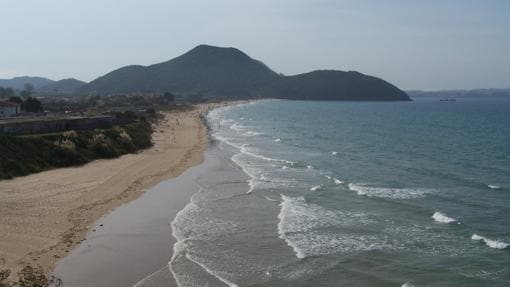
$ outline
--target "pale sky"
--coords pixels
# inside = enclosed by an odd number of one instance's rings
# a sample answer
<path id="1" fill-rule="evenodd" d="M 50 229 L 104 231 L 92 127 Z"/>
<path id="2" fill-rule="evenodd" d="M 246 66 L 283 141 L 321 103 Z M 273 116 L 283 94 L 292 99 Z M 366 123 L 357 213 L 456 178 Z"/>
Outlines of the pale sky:
<path id="1" fill-rule="evenodd" d="M 26 75 L 47 77 L 54 80 L 73 77 L 87 82 L 120 67 L 132 64 L 147 65 L 168 60 L 181 54 L 199 44 L 206 44 L 239 48 L 254 58 L 262 61 L 275 71 L 290 75 L 321 69 L 354 70 L 383 78 L 403 89 L 416 89 L 433 90 L 440 89 L 503 88 L 510 87 L 510 0 L 308 0 L 205 0 L 201 1 L 138 0 L 0 0 L 0 78 Z"/>

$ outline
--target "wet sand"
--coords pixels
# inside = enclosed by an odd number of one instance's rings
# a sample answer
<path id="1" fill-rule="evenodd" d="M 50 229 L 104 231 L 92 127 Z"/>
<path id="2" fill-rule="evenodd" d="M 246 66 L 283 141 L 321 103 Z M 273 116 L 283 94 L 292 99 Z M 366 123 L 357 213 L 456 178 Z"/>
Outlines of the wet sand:
<path id="1" fill-rule="evenodd" d="M 92 230 L 88 232 L 86 240 L 72 251 L 70 255 L 59 261 L 54 271 L 54 275 L 62 279 L 65 286 L 82 287 L 94 286 L 98 287 L 117 286 L 126 286 L 145 287 L 178 286 L 169 262 L 173 259 L 175 239 L 171 225 L 176 216 L 192 199 L 193 195 L 198 195 L 203 189 L 214 188 L 228 189 L 235 193 L 245 194 L 249 188 L 244 173 L 230 161 L 231 154 L 219 149 L 216 141 L 212 140 L 202 163 L 187 170 L 179 176 L 162 182 L 149 190 L 137 199 L 119 207 L 96 222 Z M 211 286 L 223 286 L 223 283 L 196 264 L 190 261 L 183 265 L 181 261 L 178 270 L 182 273 L 183 266 L 190 275 L 206 279 Z M 179 261 L 186 259 L 179 253 Z"/>
<path id="2" fill-rule="evenodd" d="M 94 286 L 132 286 L 155 272 L 151 279 L 158 286 L 177 286 L 168 267 L 168 263 L 172 255 L 175 239 L 172 235 L 171 221 L 176 215 L 189 201 L 191 196 L 200 190 L 194 179 L 211 165 L 205 162 L 187 170 L 178 177 L 160 183 L 135 200 L 119 207 L 96 222 L 92 230 L 88 232 L 86 240 L 72 251 L 70 255 L 59 261 L 54 271 L 54 275 L 62 279 L 65 286 L 81 287 Z M 151 286 L 145 282 L 143 286 Z"/>

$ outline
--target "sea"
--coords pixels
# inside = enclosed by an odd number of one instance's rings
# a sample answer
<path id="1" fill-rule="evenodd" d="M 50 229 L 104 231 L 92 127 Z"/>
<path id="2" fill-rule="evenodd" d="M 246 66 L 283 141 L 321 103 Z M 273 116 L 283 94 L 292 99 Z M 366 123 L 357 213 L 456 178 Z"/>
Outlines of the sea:
<path id="1" fill-rule="evenodd" d="M 210 154 L 216 158 L 217 164 L 195 180 L 201 189 L 177 215 L 171 224 L 173 235 L 177 240 L 169 266 L 178 286 L 506 286 L 510 286 L 510 98 L 492 97 L 469 97 L 441 102 L 438 97 L 421 97 L 409 102 L 335 102 L 264 100 L 216 109 L 210 112 L 207 119 L 211 134 Z"/>

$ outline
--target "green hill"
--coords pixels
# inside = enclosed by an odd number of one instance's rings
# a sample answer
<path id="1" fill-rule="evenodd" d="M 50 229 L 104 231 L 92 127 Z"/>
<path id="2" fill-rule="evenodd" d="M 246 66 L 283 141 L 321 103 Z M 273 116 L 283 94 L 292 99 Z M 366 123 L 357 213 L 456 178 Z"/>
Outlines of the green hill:
<path id="1" fill-rule="evenodd" d="M 65 94 L 69 94 L 73 93 L 80 87 L 86 84 L 85 82 L 77 80 L 73 78 L 68 78 L 70 79 L 65 79 L 50 83 L 35 90 L 39 93 L 48 93 Z"/>
<path id="2" fill-rule="evenodd" d="M 292 76 L 282 76 L 273 71 L 263 63 L 254 59 L 237 49 L 200 45 L 186 53 L 169 61 L 148 66 L 127 66 L 111 72 L 79 88 L 77 92 L 87 94 L 108 94 L 146 92 L 170 92 L 185 95 L 194 95 L 199 94 L 207 98 L 237 99 L 261 97 L 307 100 L 410 100 L 403 91 L 383 80 L 356 72 L 328 71 L 318 71 Z"/>
<path id="3" fill-rule="evenodd" d="M 25 84 L 31 84 L 36 89 L 54 82 L 54 81 L 46 78 L 40 77 L 35 77 L 24 76 L 20 77 L 16 77 L 9 79 L 0 79 L 0 87 L 16 89 L 21 90 L 23 90 Z"/>
<path id="4" fill-rule="evenodd" d="M 223 48 L 201 45 L 182 55 L 169 61 L 149 66 L 127 66 L 114 71 L 103 76 L 82 87 L 79 92 L 104 94 L 138 92 L 160 92 L 169 91 L 180 94 L 202 94 L 209 97 L 220 97 L 224 98 L 239 97 L 250 97 L 264 85 L 278 77 L 278 75 L 262 63 L 251 58 L 242 52 L 234 48 Z"/>
<path id="5" fill-rule="evenodd" d="M 381 79 L 356 72 L 351 71 L 347 72 L 331 70 L 319 70 L 308 73 L 283 77 L 266 88 L 263 94 L 270 97 L 298 100 L 349 100 L 386 101 L 404 101 L 409 99 L 407 94 L 391 84 Z"/>

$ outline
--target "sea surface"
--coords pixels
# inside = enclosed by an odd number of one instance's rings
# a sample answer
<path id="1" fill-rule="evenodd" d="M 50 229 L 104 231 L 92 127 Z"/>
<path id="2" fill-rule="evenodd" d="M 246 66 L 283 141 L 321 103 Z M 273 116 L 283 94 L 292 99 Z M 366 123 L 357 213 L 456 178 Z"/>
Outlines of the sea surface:
<path id="1" fill-rule="evenodd" d="M 211 150 L 222 163 L 196 180 L 202 188 L 178 214 L 170 226 L 177 241 L 169 266 L 179 286 L 510 286 L 510 98 L 463 98 L 446 102 L 424 97 L 410 102 L 325 102 L 264 100 L 242 105 L 214 110 L 208 116 L 213 142 Z"/>

